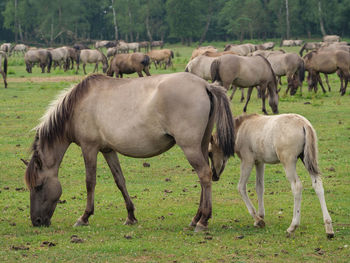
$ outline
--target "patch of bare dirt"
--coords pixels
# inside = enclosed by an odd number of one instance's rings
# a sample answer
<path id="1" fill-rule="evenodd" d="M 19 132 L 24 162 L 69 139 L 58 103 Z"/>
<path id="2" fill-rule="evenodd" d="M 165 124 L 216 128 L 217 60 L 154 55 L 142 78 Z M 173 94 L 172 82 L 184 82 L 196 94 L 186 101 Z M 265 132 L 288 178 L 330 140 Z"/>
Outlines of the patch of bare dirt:
<path id="1" fill-rule="evenodd" d="M 83 79 L 85 76 L 78 75 L 76 76 L 59 76 L 41 77 L 32 77 L 14 78 L 8 78 L 8 81 L 9 83 L 14 82 L 18 83 L 19 82 L 36 82 L 34 83 L 43 82 L 72 82 L 77 81 L 77 82 Z"/>

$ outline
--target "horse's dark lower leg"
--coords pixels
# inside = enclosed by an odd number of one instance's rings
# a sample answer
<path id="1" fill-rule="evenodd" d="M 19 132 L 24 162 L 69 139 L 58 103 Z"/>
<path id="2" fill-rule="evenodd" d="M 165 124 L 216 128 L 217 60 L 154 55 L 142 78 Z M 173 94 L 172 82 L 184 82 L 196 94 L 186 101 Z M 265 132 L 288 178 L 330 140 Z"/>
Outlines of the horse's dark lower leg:
<path id="1" fill-rule="evenodd" d="M 83 215 L 79 218 L 75 224 L 75 226 L 88 225 L 88 220 L 90 216 L 94 214 L 94 194 L 96 183 L 96 173 L 97 155 L 98 151 L 96 149 L 89 147 L 83 148 L 82 146 L 82 149 L 84 160 L 86 172 L 86 180 L 87 198 L 87 202 L 85 211 Z"/>
<path id="2" fill-rule="evenodd" d="M 326 83 L 328 87 L 329 93 L 331 90 L 331 88 L 329 83 L 328 76 L 327 74 L 324 74 L 324 78 L 325 76 Z"/>
<path id="3" fill-rule="evenodd" d="M 317 75 L 318 81 L 319 82 L 322 89 L 323 93 L 326 93 L 326 91 L 323 85 L 322 80 L 320 74 Z"/>
<path id="4" fill-rule="evenodd" d="M 243 102 L 245 98 L 244 95 L 244 89 L 242 88 L 240 88 L 241 92 L 241 97 L 240 102 Z"/>
<path id="5" fill-rule="evenodd" d="M 93 73 L 97 71 L 98 73 L 98 63 L 96 63 L 95 66 Z"/>
<path id="6" fill-rule="evenodd" d="M 233 85 L 232 86 L 232 93 L 230 97 L 230 100 L 232 100 L 235 93 L 237 89 L 237 87 Z M 229 86 L 225 85 L 224 86 L 228 92 L 229 89 Z"/>
<path id="7" fill-rule="evenodd" d="M 137 219 L 135 218 L 134 211 L 135 209 L 127 190 L 124 177 L 121 169 L 117 154 L 113 151 L 109 151 L 111 152 L 104 152 L 103 155 L 109 166 L 114 178 L 115 182 L 122 194 L 124 198 L 126 206 L 128 212 L 128 216 L 126 220 L 125 224 L 133 224 L 137 223 Z"/>
<path id="8" fill-rule="evenodd" d="M 86 71 L 85 66 L 86 68 L 86 64 L 84 62 L 83 66 L 83 70 L 85 75 L 87 74 Z"/>
<path id="9" fill-rule="evenodd" d="M 148 67 L 145 67 L 143 71 L 144 71 L 147 76 L 151 76 L 150 72 L 149 71 Z"/>
<path id="10" fill-rule="evenodd" d="M 6 75 L 5 72 L 1 71 L 2 76 L 4 81 L 4 85 L 6 89 L 7 87 Z"/>
<path id="11" fill-rule="evenodd" d="M 137 73 L 139 77 L 143 77 L 143 75 L 141 71 L 137 72 Z"/>
<path id="12" fill-rule="evenodd" d="M 253 89 L 253 87 L 249 87 L 247 94 L 247 97 L 245 105 L 243 109 L 243 112 L 246 112 L 248 103 L 249 103 L 250 99 Z"/>

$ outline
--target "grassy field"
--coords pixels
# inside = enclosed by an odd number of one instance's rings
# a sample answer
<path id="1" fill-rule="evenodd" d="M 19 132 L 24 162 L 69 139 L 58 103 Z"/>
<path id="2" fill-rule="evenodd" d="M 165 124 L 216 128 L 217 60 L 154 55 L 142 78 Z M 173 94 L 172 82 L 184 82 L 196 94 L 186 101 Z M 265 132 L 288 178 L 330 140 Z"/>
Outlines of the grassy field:
<path id="1" fill-rule="evenodd" d="M 209 232 L 195 233 L 187 227 L 197 210 L 200 193 L 198 179 L 179 148 L 175 147 L 160 156 L 148 159 L 135 159 L 119 156 L 127 183 L 128 189 L 136 208 L 137 225 L 125 226 L 126 211 L 123 199 L 102 156 L 98 159 L 97 182 L 95 198 L 95 214 L 90 219 L 90 226 L 73 228 L 75 221 L 84 212 L 86 199 L 84 167 L 80 149 L 72 144 L 65 156 L 60 169 L 59 178 L 63 188 L 61 202 L 57 207 L 50 227 L 35 228 L 31 226 L 29 214 L 29 192 L 25 187 L 23 179 L 25 167 L 19 158 L 30 159 L 29 149 L 35 135 L 31 128 L 35 127 L 50 101 L 63 89 L 79 81 L 50 81 L 51 77 L 76 76 L 73 72 L 54 71 L 50 74 L 41 74 L 37 67 L 31 75 L 26 73 L 23 59 L 11 57 L 9 63 L 9 85 L 6 91 L 0 78 L 0 262 L 198 262 L 349 262 L 350 254 L 350 162 L 350 89 L 344 97 L 339 96 L 339 81 L 335 74 L 330 76 L 332 91 L 326 94 L 308 92 L 304 82 L 304 92 L 293 97 L 283 95 L 287 85 L 284 78 L 279 107 L 280 113 L 298 113 L 310 120 L 317 132 L 319 141 L 319 156 L 327 204 L 333 221 L 335 238 L 330 241 L 326 238 L 319 201 L 312 188 L 310 178 L 300 162 L 296 168 L 304 186 L 301 213 L 301 224 L 293 237 L 287 239 L 285 232 L 292 220 L 293 196 L 281 165 L 267 165 L 265 176 L 265 190 L 266 228 L 258 229 L 253 227 L 253 221 L 236 189 L 239 177 L 239 160 L 237 156 L 230 160 L 219 182 L 213 183 L 213 215 L 209 223 Z M 151 70 L 151 75 L 183 71 L 192 51 L 191 47 L 169 46 L 175 53 L 174 67 L 167 70 Z M 248 107 L 248 113 L 261 112 L 261 102 L 254 91 Z M 236 94 L 231 106 L 234 116 L 242 113 L 243 105 Z M 250 197 L 256 206 L 255 177 L 253 172 L 248 184 Z M 44 81 L 34 81 L 31 77 L 42 78 Z M 222 50 L 223 43 L 216 43 Z M 143 167 L 146 161 L 151 167 Z M 286 49 L 297 52 L 297 48 Z M 92 72 L 92 65 L 87 70 Z"/>

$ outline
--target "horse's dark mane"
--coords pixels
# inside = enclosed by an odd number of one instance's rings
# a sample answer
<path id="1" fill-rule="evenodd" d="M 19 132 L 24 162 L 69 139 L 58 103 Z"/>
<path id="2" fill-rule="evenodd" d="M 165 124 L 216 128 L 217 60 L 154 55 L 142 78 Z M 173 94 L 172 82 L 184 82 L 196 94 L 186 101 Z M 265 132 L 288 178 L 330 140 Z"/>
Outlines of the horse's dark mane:
<path id="1" fill-rule="evenodd" d="M 314 54 L 318 52 L 314 50 L 315 51 L 312 51 L 308 53 L 304 56 L 304 58 L 311 59 L 313 55 Z"/>
<path id="2" fill-rule="evenodd" d="M 28 163 L 27 168 L 25 174 L 25 180 L 27 187 L 31 190 L 36 186 L 37 182 L 37 169 L 41 169 L 42 165 L 42 162 L 40 157 L 38 148 L 39 138 L 39 137 L 37 132 L 33 143 L 31 149 L 33 153 L 30 162 Z"/>

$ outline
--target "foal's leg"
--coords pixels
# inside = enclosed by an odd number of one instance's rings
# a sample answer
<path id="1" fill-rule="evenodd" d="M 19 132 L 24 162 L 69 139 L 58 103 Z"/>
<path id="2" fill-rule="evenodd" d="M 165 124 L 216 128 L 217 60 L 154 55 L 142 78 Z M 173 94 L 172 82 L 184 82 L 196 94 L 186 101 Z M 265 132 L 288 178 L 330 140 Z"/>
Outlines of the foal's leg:
<path id="1" fill-rule="evenodd" d="M 247 194 L 246 186 L 252 169 L 254 164 L 254 160 L 246 160 L 242 159 L 240 169 L 240 179 L 238 185 L 238 190 L 249 212 L 253 218 L 255 222 L 254 221 L 254 226 L 264 227 L 266 225 L 265 224 L 262 218 L 258 216 L 256 210 L 253 205 Z"/>
<path id="2" fill-rule="evenodd" d="M 290 157 L 288 161 L 283 163 L 283 164 L 287 178 L 291 184 L 291 188 L 294 196 L 294 201 L 293 218 L 291 224 L 287 230 L 287 234 L 292 234 L 295 230 L 300 224 L 300 215 L 302 191 L 302 184 L 296 172 L 296 160 L 291 160 Z"/>
<path id="3" fill-rule="evenodd" d="M 89 224 L 88 220 L 90 216 L 94 214 L 94 194 L 96 183 L 96 174 L 97 156 L 98 150 L 94 147 L 82 147 L 82 149 L 84 160 L 86 172 L 86 181 L 87 197 L 87 201 L 86 208 L 84 213 L 77 221 L 74 226 L 88 225 Z"/>
<path id="4" fill-rule="evenodd" d="M 264 173 L 265 165 L 266 164 L 258 162 L 260 163 L 256 163 L 255 168 L 256 166 L 256 191 L 258 199 L 258 216 L 262 219 L 264 219 L 265 215 L 264 202 Z M 264 227 L 265 225 L 264 221 L 262 220 L 261 220 L 258 222 L 259 226 Z"/>
<path id="5" fill-rule="evenodd" d="M 314 175 L 310 174 L 312 181 L 312 185 L 318 197 L 320 202 L 323 215 L 323 219 L 325 224 L 326 233 L 328 238 L 332 238 L 334 237 L 334 233 L 332 225 L 332 221 L 327 208 L 324 195 L 324 189 L 322 183 L 321 177 L 317 175 Z"/>
<path id="6" fill-rule="evenodd" d="M 104 153 L 103 154 L 103 155 L 107 162 L 113 175 L 115 182 L 116 183 L 124 198 L 126 206 L 128 212 L 128 216 L 124 224 L 129 225 L 137 223 L 137 219 L 135 218 L 134 211 L 135 209 L 127 190 L 124 177 L 121 169 L 117 154 L 113 151 L 110 152 Z"/>
<path id="7" fill-rule="evenodd" d="M 250 99 L 253 89 L 253 87 L 249 87 L 247 94 L 247 97 L 245 105 L 243 109 L 243 112 L 246 112 L 248 103 L 249 103 Z"/>

